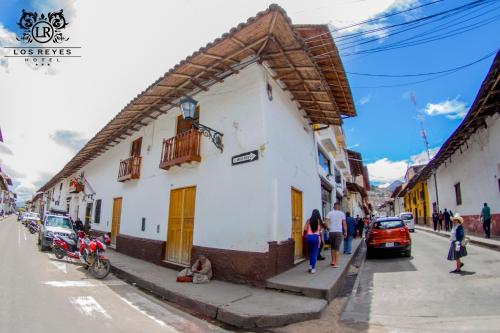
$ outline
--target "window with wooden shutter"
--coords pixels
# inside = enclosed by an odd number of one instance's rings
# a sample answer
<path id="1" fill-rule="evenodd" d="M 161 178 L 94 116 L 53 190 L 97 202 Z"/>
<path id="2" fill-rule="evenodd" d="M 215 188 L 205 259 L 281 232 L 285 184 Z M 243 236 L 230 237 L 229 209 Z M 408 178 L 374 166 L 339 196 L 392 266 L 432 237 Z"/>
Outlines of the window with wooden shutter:
<path id="1" fill-rule="evenodd" d="M 96 200 L 95 213 L 94 211 L 95 216 L 94 217 L 94 223 L 100 223 L 101 208 L 101 204 L 102 200 L 101 199 L 97 199 L 99 200 Z"/>
<path id="2" fill-rule="evenodd" d="M 132 144 L 130 156 L 139 156 L 141 155 L 142 137 L 133 141 Z"/>
<path id="3" fill-rule="evenodd" d="M 457 183 L 454 185 L 456 198 L 456 203 L 457 205 L 461 205 L 462 204 L 462 200 L 461 191 L 460 183 Z"/>

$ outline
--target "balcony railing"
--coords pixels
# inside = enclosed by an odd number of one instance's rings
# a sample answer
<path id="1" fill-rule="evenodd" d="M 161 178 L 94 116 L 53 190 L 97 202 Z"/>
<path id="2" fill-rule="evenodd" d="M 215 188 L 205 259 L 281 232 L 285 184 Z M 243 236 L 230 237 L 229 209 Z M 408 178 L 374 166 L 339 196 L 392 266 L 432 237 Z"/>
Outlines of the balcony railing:
<path id="1" fill-rule="evenodd" d="M 132 179 L 140 179 L 140 175 L 142 156 L 132 156 L 120 162 L 118 177 L 118 181 L 123 182 Z"/>
<path id="2" fill-rule="evenodd" d="M 163 141 L 163 146 L 160 164 L 159 167 L 166 170 L 173 166 L 180 165 L 183 163 L 187 163 L 195 161 L 200 162 L 201 161 L 200 150 L 200 144 L 201 134 L 194 128 Z"/>

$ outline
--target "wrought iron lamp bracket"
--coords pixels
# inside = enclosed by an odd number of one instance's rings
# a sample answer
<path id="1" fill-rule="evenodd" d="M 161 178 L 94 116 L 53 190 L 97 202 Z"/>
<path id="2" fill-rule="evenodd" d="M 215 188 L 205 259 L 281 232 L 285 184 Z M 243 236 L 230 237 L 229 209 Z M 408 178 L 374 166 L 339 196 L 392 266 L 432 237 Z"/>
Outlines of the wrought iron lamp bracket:
<path id="1" fill-rule="evenodd" d="M 223 150 L 223 145 L 224 147 L 222 140 L 223 134 L 207 126 L 200 124 L 193 124 L 192 127 L 198 129 L 196 130 L 204 136 L 209 138 L 216 147 L 217 148 L 221 151 L 222 154 Z"/>

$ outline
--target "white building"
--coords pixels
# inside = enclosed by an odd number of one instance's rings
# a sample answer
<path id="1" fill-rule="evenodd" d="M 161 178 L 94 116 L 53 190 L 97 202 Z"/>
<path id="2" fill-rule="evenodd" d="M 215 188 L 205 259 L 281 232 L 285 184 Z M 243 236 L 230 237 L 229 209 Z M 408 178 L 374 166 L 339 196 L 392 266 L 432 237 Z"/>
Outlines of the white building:
<path id="1" fill-rule="evenodd" d="M 11 178 L 4 173 L 0 169 L 0 212 L 5 214 L 14 212 L 16 208 L 16 194 L 8 189 L 13 184 Z"/>
<path id="2" fill-rule="evenodd" d="M 434 209 L 444 210 L 446 208 L 454 213 L 460 213 L 465 221 L 464 225 L 469 231 L 484 234 L 479 217 L 484 203 L 488 203 L 491 209 L 492 217 L 492 234 L 500 236 L 500 100 L 499 96 L 500 86 L 500 53 L 498 53 L 468 113 L 455 131 L 447 140 L 433 159 L 419 175 L 420 179 L 427 179 L 429 201 Z"/>
<path id="3" fill-rule="evenodd" d="M 351 93 L 336 48 L 326 25 L 294 25 L 279 6 L 272 5 L 269 9 L 260 13 L 182 61 L 133 100 L 91 140 L 61 171 L 42 187 L 44 209 L 67 210 L 73 218 L 90 219 L 94 230 L 110 233 L 118 251 L 160 264 L 171 265 L 187 265 L 199 254 L 206 254 L 212 262 L 216 278 L 258 284 L 292 266 L 295 258 L 302 256 L 302 227 L 312 210 L 331 206 L 336 198 L 343 199 L 349 168 L 344 149 L 345 141 L 341 127 L 341 116 L 355 116 Z M 197 118 L 192 123 L 182 118 L 178 105 L 187 95 L 197 99 Z M 217 138 L 203 136 L 190 126 L 194 124 L 211 127 L 222 134 L 223 149 L 216 148 Z"/>

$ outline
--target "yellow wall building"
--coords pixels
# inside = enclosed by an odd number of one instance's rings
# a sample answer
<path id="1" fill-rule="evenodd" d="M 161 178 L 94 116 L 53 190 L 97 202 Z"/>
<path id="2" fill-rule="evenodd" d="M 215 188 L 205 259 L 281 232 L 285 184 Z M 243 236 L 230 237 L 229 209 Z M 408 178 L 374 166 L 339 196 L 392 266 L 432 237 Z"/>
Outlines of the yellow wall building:
<path id="1" fill-rule="evenodd" d="M 405 190 L 404 202 L 405 210 L 413 213 L 416 223 L 423 224 L 432 225 L 432 207 L 429 207 L 429 199 L 427 185 L 427 181 L 418 181 L 414 182 L 410 182 Z"/>

